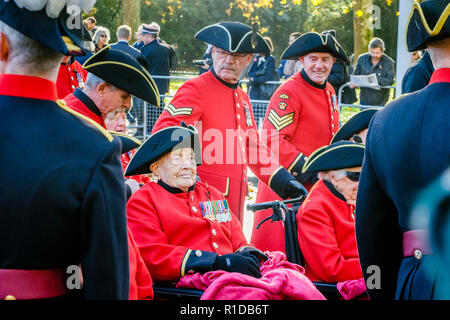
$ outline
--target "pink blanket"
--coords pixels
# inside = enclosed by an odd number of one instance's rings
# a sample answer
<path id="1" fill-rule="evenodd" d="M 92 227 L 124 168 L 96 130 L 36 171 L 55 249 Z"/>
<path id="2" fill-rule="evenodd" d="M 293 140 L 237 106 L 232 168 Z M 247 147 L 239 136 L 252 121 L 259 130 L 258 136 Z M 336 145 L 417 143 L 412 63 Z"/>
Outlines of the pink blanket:
<path id="1" fill-rule="evenodd" d="M 262 278 L 257 278 L 239 273 L 220 270 L 208 272 L 204 274 L 195 273 L 186 275 L 178 282 L 177 287 L 182 288 L 195 288 L 205 291 L 200 300 L 280 300 L 284 299 L 297 300 L 325 300 L 325 297 L 318 291 L 314 285 L 304 274 L 304 270 L 301 266 L 288 262 L 284 253 L 276 251 L 274 252 L 264 252 L 269 258 L 261 267 Z"/>
<path id="2" fill-rule="evenodd" d="M 363 293 L 367 292 L 366 291 L 366 288 L 365 283 L 363 278 L 362 278 L 355 280 L 351 280 L 340 282 L 337 283 L 337 288 L 340 293 L 345 300 L 349 300 L 357 298 L 357 297 L 361 298 L 365 298 L 368 296 L 360 297 Z"/>

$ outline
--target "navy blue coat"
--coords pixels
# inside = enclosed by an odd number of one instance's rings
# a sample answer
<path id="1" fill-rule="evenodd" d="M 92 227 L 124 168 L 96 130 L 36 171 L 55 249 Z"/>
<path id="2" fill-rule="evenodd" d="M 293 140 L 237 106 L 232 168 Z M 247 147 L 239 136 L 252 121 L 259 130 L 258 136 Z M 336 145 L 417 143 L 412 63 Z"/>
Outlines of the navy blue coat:
<path id="1" fill-rule="evenodd" d="M 56 96 L 43 81 L 54 84 L 46 80 L 20 80 L 14 82 L 21 85 L 14 92 L 22 92 L 26 97 L 13 96 L 6 84 L 12 84 L 12 77 L 0 78 L 0 167 L 0 245 L 0 269 L 37 269 L 66 268 L 70 265 L 81 265 L 84 283 L 81 292 L 77 291 L 84 299 L 127 299 L 129 290 L 129 276 L 126 219 L 126 203 L 123 173 L 120 159 L 121 143 L 103 131 L 96 128 L 80 118 L 70 109 L 56 103 Z M 32 89 L 40 99 L 28 95 Z"/>
<path id="2" fill-rule="evenodd" d="M 146 59 L 148 64 L 147 69 L 149 73 L 153 76 L 170 76 L 170 66 L 171 52 L 169 47 L 158 40 L 153 40 L 142 48 L 141 52 L 143 57 Z M 166 79 L 154 79 L 160 94 L 162 95 L 166 94 L 169 90 L 169 84 L 170 80 Z"/>
<path id="3" fill-rule="evenodd" d="M 141 56 L 141 52 L 137 49 L 129 45 L 127 41 L 123 40 L 121 40 L 111 45 L 111 49 L 113 49 L 120 50 L 129 54 L 135 58 L 137 59 L 137 58 Z"/>
<path id="4" fill-rule="evenodd" d="M 402 80 L 402 94 L 409 93 L 419 90 L 425 87 L 429 82 L 433 72 L 434 68 L 430 56 L 427 50 L 424 55 L 419 61 L 419 62 L 410 67 L 406 72 Z"/>
<path id="5" fill-rule="evenodd" d="M 365 156 L 359 185 L 356 210 L 356 235 L 362 270 L 366 280 L 373 274 L 371 269 L 368 273 L 368 266 L 378 266 L 381 270 L 381 288 L 369 290 L 370 299 L 428 299 L 435 298 L 441 287 L 449 284 L 439 282 L 439 275 L 431 266 L 428 271 L 425 267 L 433 257 L 424 255 L 421 259 L 410 257 L 403 258 L 402 249 L 402 234 L 412 228 L 409 219 L 411 210 L 419 192 L 450 165 L 450 73 L 445 69 L 441 69 L 434 74 L 430 85 L 419 91 L 400 97 L 376 113 L 370 124 L 366 144 Z"/>
<path id="6" fill-rule="evenodd" d="M 253 58 L 252 64 L 248 72 L 248 79 L 253 78 L 253 81 L 250 82 L 249 94 L 250 100 L 269 100 L 272 95 L 268 95 L 263 91 L 261 86 L 267 81 L 275 81 L 278 79 L 278 75 L 275 69 L 275 60 L 273 56 L 269 55 L 270 56 L 257 56 Z M 267 85 L 273 89 L 272 92 L 275 91 L 278 86 L 276 85 Z"/>

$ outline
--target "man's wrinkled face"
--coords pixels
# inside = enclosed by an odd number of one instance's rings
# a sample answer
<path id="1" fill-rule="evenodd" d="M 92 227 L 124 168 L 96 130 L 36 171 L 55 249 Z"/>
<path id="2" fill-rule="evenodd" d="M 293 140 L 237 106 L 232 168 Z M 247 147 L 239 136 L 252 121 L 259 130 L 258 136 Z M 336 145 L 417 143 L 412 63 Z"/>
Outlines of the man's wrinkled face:
<path id="1" fill-rule="evenodd" d="M 106 115 L 104 120 L 107 130 L 112 131 L 123 133 L 125 134 L 126 132 L 126 119 L 128 111 L 128 109 L 122 107 L 112 111 Z"/>
<path id="2" fill-rule="evenodd" d="M 178 188 L 186 192 L 195 182 L 197 169 L 194 152 L 192 148 L 179 148 L 163 156 L 156 162 L 151 165 L 151 171 L 157 175 L 159 179 L 171 187 Z"/>
<path id="3" fill-rule="evenodd" d="M 357 168 L 352 168 L 335 171 L 330 171 L 330 179 L 331 183 L 335 186 L 336 190 L 338 191 L 345 197 L 347 204 L 352 205 L 356 205 L 356 200 L 359 182 L 359 176 L 361 171 L 361 167 L 355 167 Z M 341 174 L 345 171 L 345 175 Z"/>
<path id="4" fill-rule="evenodd" d="M 318 84 L 323 84 L 327 79 L 331 71 L 333 64 L 336 60 L 330 53 L 316 53 L 310 53 L 298 59 L 302 62 L 303 68 L 310 79 Z"/>
<path id="5" fill-rule="evenodd" d="M 231 53 L 223 50 L 219 48 L 213 46 L 212 49 L 213 67 L 216 74 L 219 78 L 228 83 L 234 84 L 238 82 L 243 71 L 246 66 L 250 63 L 252 56 L 251 54 L 241 53 Z"/>
<path id="6" fill-rule="evenodd" d="M 100 105 L 98 105 L 99 109 L 102 113 L 103 117 L 104 116 L 113 111 L 121 108 L 129 110 L 131 106 L 131 95 L 123 90 L 118 88 L 111 85 L 106 85 L 102 90 L 100 94 L 101 98 Z"/>

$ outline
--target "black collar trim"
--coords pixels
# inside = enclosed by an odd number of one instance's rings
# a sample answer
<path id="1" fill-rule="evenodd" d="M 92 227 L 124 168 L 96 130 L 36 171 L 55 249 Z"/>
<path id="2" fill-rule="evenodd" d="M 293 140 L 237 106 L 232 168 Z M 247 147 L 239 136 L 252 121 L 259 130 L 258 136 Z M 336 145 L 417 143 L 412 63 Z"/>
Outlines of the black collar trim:
<path id="1" fill-rule="evenodd" d="M 91 111 L 98 116 L 102 116 L 101 112 L 96 105 L 89 96 L 86 95 L 80 88 L 76 88 L 73 94 L 76 97 Z"/>
<path id="2" fill-rule="evenodd" d="M 326 87 L 327 82 L 326 80 L 323 84 L 319 84 L 311 80 L 308 76 L 304 70 L 303 68 L 301 71 L 301 74 L 303 78 L 307 83 L 316 88 L 321 89 L 325 89 Z"/>
<path id="3" fill-rule="evenodd" d="M 234 84 L 233 84 L 226 82 L 219 78 L 215 72 L 213 67 L 210 68 L 210 69 L 212 73 L 215 77 L 217 79 L 223 84 L 228 87 L 232 89 L 236 89 L 238 87 L 239 83 L 240 82 L 238 82 Z"/>
<path id="4" fill-rule="evenodd" d="M 185 193 L 184 191 L 179 188 L 173 187 L 170 186 L 161 180 L 157 180 L 159 181 L 157 183 L 167 191 L 173 194 Z M 195 182 L 194 185 L 190 187 L 189 186 L 188 192 L 193 191 L 195 186 Z"/>
<path id="5" fill-rule="evenodd" d="M 343 201 L 346 202 L 346 200 L 343 194 L 342 194 L 338 191 L 335 188 L 330 181 L 323 180 L 324 183 L 331 193 L 338 198 Z"/>

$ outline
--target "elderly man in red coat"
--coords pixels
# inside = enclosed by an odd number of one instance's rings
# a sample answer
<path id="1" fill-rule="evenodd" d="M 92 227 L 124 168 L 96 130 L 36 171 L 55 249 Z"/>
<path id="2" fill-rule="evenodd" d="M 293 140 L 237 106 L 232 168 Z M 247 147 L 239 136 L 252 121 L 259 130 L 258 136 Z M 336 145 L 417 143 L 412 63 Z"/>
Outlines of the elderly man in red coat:
<path id="1" fill-rule="evenodd" d="M 298 237 L 301 251 L 305 259 L 305 273 L 311 280 L 332 283 L 361 279 L 362 273 L 357 248 L 355 230 L 355 209 L 358 184 L 364 153 L 364 145 L 349 141 L 339 141 L 330 145 L 322 147 L 312 153 L 305 163 L 302 172 L 318 172 L 319 181 L 315 183 L 306 199 L 300 207 L 296 216 Z"/>
<path id="2" fill-rule="evenodd" d="M 305 174 L 301 173 L 301 169 L 306 159 L 313 151 L 322 146 L 327 145 L 339 128 L 339 112 L 336 95 L 333 88 L 326 80 L 337 57 L 343 60 L 348 59 L 344 51 L 333 36 L 328 33 L 320 34 L 312 32 L 303 35 L 290 44 L 283 54 L 282 59 L 299 59 L 303 65 L 303 70 L 289 78 L 272 96 L 267 110 L 262 129 L 269 137 L 269 146 L 272 150 L 277 151 L 280 162 L 286 168 L 309 190 L 317 179 L 316 174 L 309 173 Z M 258 229 L 254 228 L 260 221 L 272 214 L 269 210 L 257 212 L 255 217 L 251 240 L 259 249 L 273 251 L 284 251 L 284 231 L 281 223 L 264 224 Z M 256 202 L 265 202 L 280 199 L 277 195 L 263 184 L 259 184 Z M 280 146 L 274 149 L 273 145 Z"/>
<path id="3" fill-rule="evenodd" d="M 201 153 L 193 150 L 201 150 L 198 134 L 194 126 L 172 126 L 156 132 L 140 147 L 127 168 L 126 175 L 153 173 L 157 178 L 158 182 L 150 182 L 133 194 L 128 202 L 127 209 L 128 223 L 154 281 L 175 281 L 189 273 L 198 272 L 202 273 L 213 270 L 225 270 L 231 272 L 238 272 L 260 278 L 260 259 L 266 259 L 265 255 L 259 250 L 251 246 L 246 240 L 239 222 L 228 205 L 227 201 L 220 192 L 206 183 L 196 181 L 197 164 L 201 164 Z"/>
<path id="4" fill-rule="evenodd" d="M 131 108 L 131 96 L 133 95 L 155 105 L 159 105 L 159 94 L 152 78 L 136 59 L 125 53 L 119 50 L 112 49 L 107 46 L 91 57 L 84 63 L 83 67 L 88 73 L 85 86 L 82 91 L 79 87 L 71 94 L 70 94 L 63 99 L 70 108 L 100 124 L 105 129 L 105 118 L 107 114 L 117 109 L 122 108 L 125 113 Z M 120 117 L 120 111 L 115 116 Z"/>
<path id="5" fill-rule="evenodd" d="M 219 190 L 226 197 L 231 209 L 242 223 L 243 219 L 243 207 L 247 190 L 247 167 L 281 197 L 295 197 L 307 192 L 285 168 L 281 166 L 261 138 L 257 130 L 248 96 L 238 85 L 239 78 L 245 67 L 250 63 L 253 53 L 269 52 L 270 48 L 260 34 L 245 24 L 234 22 L 222 22 L 204 28 L 196 34 L 196 38 L 212 45 L 213 66 L 208 72 L 188 81 L 180 87 L 172 101 L 166 107 L 154 126 L 152 133 L 169 126 L 178 125 L 182 121 L 196 126 L 201 136 L 203 149 L 202 153 L 203 165 L 198 170 L 200 179 Z"/>

